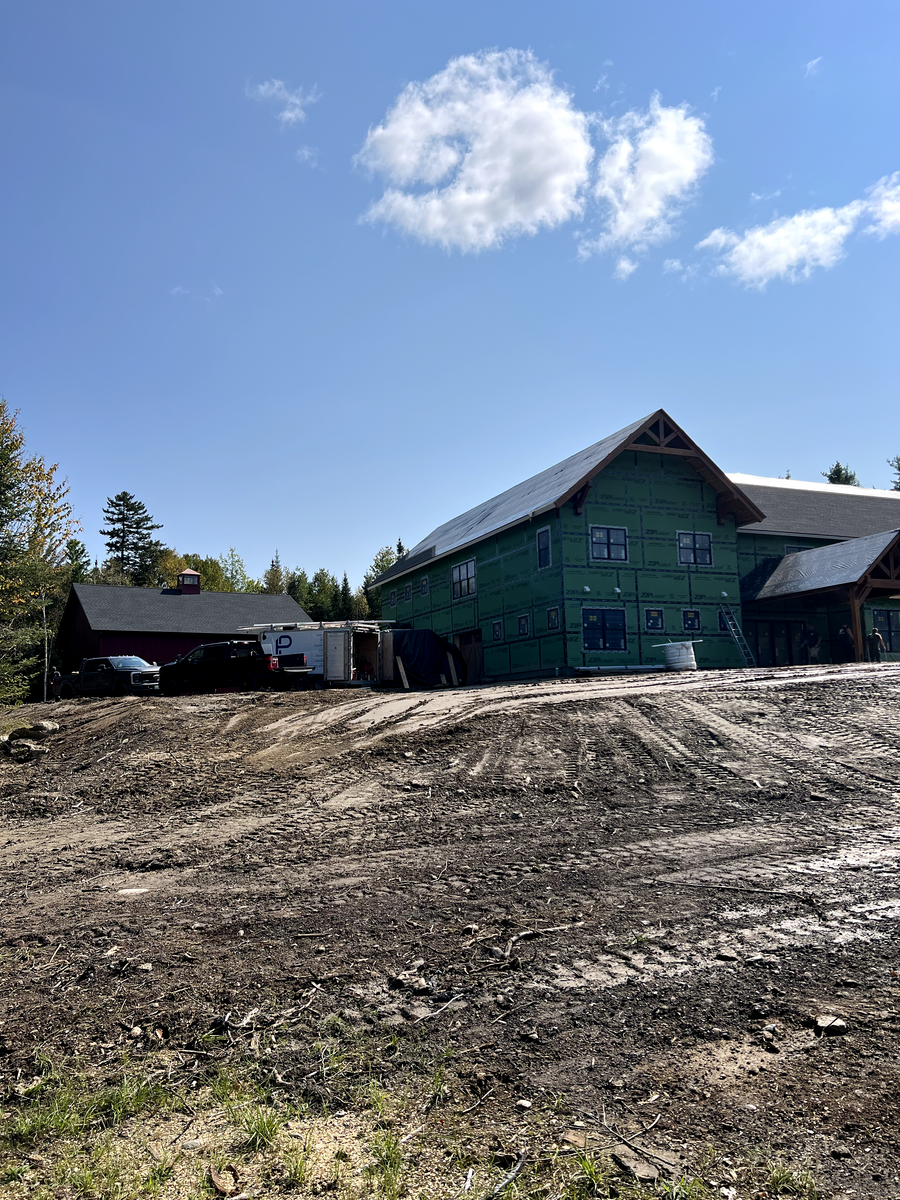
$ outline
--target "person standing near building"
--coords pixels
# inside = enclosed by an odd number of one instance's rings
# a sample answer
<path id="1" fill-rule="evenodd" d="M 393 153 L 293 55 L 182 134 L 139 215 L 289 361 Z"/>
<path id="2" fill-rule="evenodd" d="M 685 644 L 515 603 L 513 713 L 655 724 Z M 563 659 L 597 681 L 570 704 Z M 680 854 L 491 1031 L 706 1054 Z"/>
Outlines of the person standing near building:
<path id="1" fill-rule="evenodd" d="M 850 662 L 855 660 L 855 642 L 850 628 L 846 624 L 841 626 L 837 636 L 838 652 L 838 661 L 843 663 Z"/>
<path id="2" fill-rule="evenodd" d="M 868 635 L 866 639 L 869 655 L 870 662 L 881 662 L 886 649 L 885 643 L 879 630 L 874 626 L 872 630 Z"/>
<path id="3" fill-rule="evenodd" d="M 820 647 L 820 639 L 818 634 L 814 627 L 807 625 L 805 629 L 805 643 L 807 654 L 807 660 L 810 665 L 818 664 L 818 659 Z"/>

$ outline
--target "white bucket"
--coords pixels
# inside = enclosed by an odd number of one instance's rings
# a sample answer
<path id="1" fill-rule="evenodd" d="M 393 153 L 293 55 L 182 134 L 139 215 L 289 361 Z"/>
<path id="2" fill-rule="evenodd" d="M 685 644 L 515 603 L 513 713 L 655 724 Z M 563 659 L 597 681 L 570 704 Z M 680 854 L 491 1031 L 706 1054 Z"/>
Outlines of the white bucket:
<path id="1" fill-rule="evenodd" d="M 694 646 L 692 642 L 663 643 L 666 670 L 698 670 L 694 651 Z"/>

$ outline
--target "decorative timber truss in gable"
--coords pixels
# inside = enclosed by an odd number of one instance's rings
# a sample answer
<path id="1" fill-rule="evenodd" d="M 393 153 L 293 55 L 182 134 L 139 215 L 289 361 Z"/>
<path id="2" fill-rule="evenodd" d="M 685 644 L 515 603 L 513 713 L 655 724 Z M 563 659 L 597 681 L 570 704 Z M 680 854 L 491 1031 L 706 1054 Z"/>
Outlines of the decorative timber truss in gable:
<path id="1" fill-rule="evenodd" d="M 558 508 L 571 499 L 576 516 L 581 513 L 594 476 L 623 451 L 634 451 L 683 457 L 715 491 L 717 496 L 717 520 L 720 525 L 725 524 L 728 514 L 733 514 L 738 525 L 752 524 L 763 520 L 765 515 L 747 495 L 738 487 L 672 419 L 664 410 L 659 409 L 636 428 L 632 427 L 625 439 L 614 446 L 590 472 L 555 502 Z"/>

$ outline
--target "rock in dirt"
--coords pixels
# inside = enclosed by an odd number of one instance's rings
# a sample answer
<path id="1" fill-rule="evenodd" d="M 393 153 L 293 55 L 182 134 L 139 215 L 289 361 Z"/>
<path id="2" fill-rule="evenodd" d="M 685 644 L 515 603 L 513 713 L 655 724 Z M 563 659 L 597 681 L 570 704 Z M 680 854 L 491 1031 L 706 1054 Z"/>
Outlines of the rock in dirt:
<path id="1" fill-rule="evenodd" d="M 717 960 L 728 962 L 733 962 L 738 961 L 739 955 L 731 949 L 723 948 L 717 952 L 716 957 Z"/>
<path id="2" fill-rule="evenodd" d="M 831 1037 L 847 1035 L 848 1030 L 848 1026 L 846 1021 L 839 1017 L 828 1015 L 821 1015 L 816 1018 L 815 1027 L 817 1034 Z"/>
<path id="3" fill-rule="evenodd" d="M 16 740 L 11 738 L 8 742 L 4 743 L 3 748 L 10 757 L 17 763 L 26 763 L 49 753 L 48 747 L 30 739 L 23 738 Z"/>

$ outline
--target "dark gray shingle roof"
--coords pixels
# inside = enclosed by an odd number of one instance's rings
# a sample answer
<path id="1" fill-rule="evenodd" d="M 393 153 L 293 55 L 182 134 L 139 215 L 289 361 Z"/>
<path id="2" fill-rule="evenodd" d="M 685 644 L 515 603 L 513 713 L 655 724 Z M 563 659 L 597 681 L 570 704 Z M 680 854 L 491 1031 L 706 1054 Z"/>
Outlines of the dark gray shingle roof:
<path id="1" fill-rule="evenodd" d="M 897 536 L 899 531 L 892 530 L 787 555 L 775 564 L 775 560 L 769 560 L 775 567 L 763 582 L 757 577 L 752 580 L 742 581 L 742 600 L 765 600 L 842 587 L 859 582 Z"/>
<path id="2" fill-rule="evenodd" d="M 170 634 L 235 634 L 240 627 L 258 623 L 307 622 L 311 619 L 292 598 L 286 595 L 207 592 L 184 594 L 172 591 L 122 586 L 76 584 L 72 586 L 92 629 L 96 631 L 139 632 Z"/>
<path id="3" fill-rule="evenodd" d="M 766 513 L 764 521 L 745 528 L 750 532 L 842 539 L 857 538 L 898 528 L 900 524 L 900 492 L 887 491 L 791 480 L 775 480 L 741 474 L 730 474 L 729 478 Z"/>

